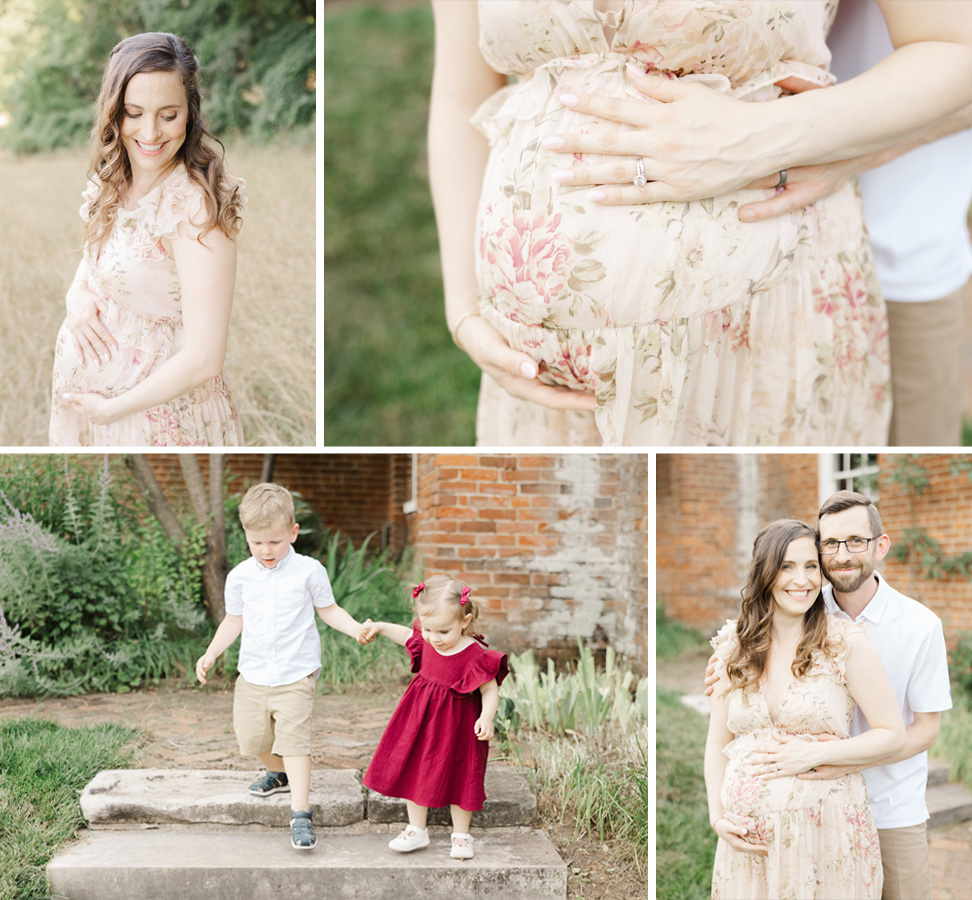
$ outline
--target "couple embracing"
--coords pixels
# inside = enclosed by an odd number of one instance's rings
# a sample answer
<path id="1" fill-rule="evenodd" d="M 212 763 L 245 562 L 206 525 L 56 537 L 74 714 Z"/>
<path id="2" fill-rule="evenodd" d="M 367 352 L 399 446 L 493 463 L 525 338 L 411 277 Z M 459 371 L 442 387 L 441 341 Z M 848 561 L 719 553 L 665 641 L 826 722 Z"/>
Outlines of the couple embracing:
<path id="1" fill-rule="evenodd" d="M 728 622 L 715 638 L 707 682 L 712 699 L 704 763 L 710 822 L 719 836 L 712 883 L 712 898 L 792 900 L 919 900 L 931 897 L 924 795 L 927 775 L 927 750 L 937 737 L 941 712 L 951 707 L 946 652 L 941 622 L 928 608 L 894 590 L 874 569 L 891 548 L 876 506 L 864 495 L 841 490 L 822 504 L 815 529 L 793 519 L 767 524 L 756 538 L 738 620 Z"/>

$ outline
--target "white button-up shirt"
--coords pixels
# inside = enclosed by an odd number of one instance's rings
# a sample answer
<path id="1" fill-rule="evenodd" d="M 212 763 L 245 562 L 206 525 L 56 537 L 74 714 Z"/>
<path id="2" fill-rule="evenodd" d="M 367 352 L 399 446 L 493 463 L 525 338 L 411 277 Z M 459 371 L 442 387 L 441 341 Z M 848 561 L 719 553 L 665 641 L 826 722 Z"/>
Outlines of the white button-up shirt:
<path id="1" fill-rule="evenodd" d="M 296 553 L 291 546 L 288 554 L 271 570 L 252 557 L 239 564 L 228 574 L 225 586 L 225 607 L 228 614 L 243 615 L 243 627 L 238 668 L 245 679 L 253 684 L 275 686 L 293 683 L 321 668 L 321 643 L 315 619 L 315 607 L 323 608 L 332 605 L 335 601 L 326 570 L 318 560 Z"/>
<path id="2" fill-rule="evenodd" d="M 906 729 L 914 720 L 916 713 L 944 711 L 952 707 L 944 635 L 940 619 L 925 606 L 891 588 L 883 578 L 876 573 L 878 581 L 877 592 L 855 621 L 864 627 L 882 660 L 899 705 Z M 925 801 L 927 774 L 927 751 L 897 763 L 864 769 L 864 775 L 877 828 L 882 829 L 914 826 L 925 822 L 929 816 Z M 829 613 L 851 620 L 834 600 L 832 585 L 823 586 L 825 606 Z M 869 726 L 859 707 L 855 711 L 851 731 L 852 737 L 867 730 Z"/>

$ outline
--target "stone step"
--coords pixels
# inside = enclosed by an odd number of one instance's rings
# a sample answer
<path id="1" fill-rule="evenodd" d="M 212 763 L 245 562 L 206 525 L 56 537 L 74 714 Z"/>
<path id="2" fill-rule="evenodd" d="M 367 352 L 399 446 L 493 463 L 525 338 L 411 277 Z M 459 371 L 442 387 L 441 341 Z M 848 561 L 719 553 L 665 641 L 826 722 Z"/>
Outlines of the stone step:
<path id="1" fill-rule="evenodd" d="M 449 857 L 449 833 L 433 832 L 431 847 L 403 855 L 387 849 L 388 834 L 337 834 L 321 837 L 314 852 L 292 850 L 286 832 L 217 834 L 163 830 L 85 833 L 84 838 L 55 857 L 47 868 L 53 896 L 67 900 L 118 900 L 203 897 L 207 900 L 278 900 L 282 897 L 385 900 L 480 898 L 511 900 L 566 900 L 566 866 L 543 832 L 512 834 L 474 831 L 476 856 L 464 862 Z"/>
<path id="2" fill-rule="evenodd" d="M 482 828 L 505 828 L 521 826 L 534 826 L 537 808 L 536 797 L 524 775 L 510 767 L 488 767 L 485 780 L 486 802 L 482 810 L 473 813 L 473 825 Z M 408 821 L 406 801 L 396 798 L 390 798 L 370 790 L 367 797 L 367 820 L 372 823 L 404 823 Z M 428 822 L 432 825 L 451 825 L 449 808 L 429 809 Z"/>
<path id="3" fill-rule="evenodd" d="M 288 792 L 259 798 L 248 793 L 248 786 L 259 776 L 260 771 L 216 770 L 136 769 L 101 771 L 82 792 L 81 809 L 91 829 L 174 824 L 201 827 L 216 825 L 249 828 L 280 826 L 286 820 L 292 797 Z M 362 789 L 360 771 L 339 769 L 313 771 L 310 796 L 315 825 L 324 828 L 343 828 L 362 822 L 398 823 L 407 821 L 405 802 Z M 536 813 L 536 799 L 524 775 L 509 767 L 489 766 L 486 775 L 487 800 L 483 810 L 474 813 L 474 826 L 485 828 L 533 827 Z M 429 824 L 450 824 L 449 810 L 429 810 Z"/>
<path id="4" fill-rule="evenodd" d="M 81 796 L 81 809 L 91 829 L 131 825 L 184 824 L 190 825 L 277 826 L 288 819 L 290 792 L 261 797 L 249 794 L 247 787 L 261 775 L 260 771 L 155 769 L 103 770 L 86 786 Z M 364 820 L 366 808 L 359 772 L 355 770 L 319 770 L 312 773 L 310 797 L 315 823 L 325 827 L 340 827 Z"/>
<path id="5" fill-rule="evenodd" d="M 931 786 L 926 790 L 926 802 L 930 816 L 927 827 L 934 827 L 972 819 L 972 794 L 964 786 L 954 783 L 945 783 Z"/>

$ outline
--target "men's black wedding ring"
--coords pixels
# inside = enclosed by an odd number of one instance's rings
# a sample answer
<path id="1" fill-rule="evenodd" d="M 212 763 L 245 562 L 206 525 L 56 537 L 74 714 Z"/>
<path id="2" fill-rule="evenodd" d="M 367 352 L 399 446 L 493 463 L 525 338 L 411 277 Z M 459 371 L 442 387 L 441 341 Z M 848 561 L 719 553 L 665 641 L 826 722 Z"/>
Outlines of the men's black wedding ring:
<path id="1" fill-rule="evenodd" d="M 632 182 L 635 186 L 641 187 L 647 184 L 647 179 L 645 173 L 642 159 L 638 158 L 636 161 L 636 173 Z"/>
<path id="2" fill-rule="evenodd" d="M 779 179 L 778 183 L 775 187 L 777 189 L 784 186 L 787 181 L 787 169 L 782 169 L 779 173 Z"/>

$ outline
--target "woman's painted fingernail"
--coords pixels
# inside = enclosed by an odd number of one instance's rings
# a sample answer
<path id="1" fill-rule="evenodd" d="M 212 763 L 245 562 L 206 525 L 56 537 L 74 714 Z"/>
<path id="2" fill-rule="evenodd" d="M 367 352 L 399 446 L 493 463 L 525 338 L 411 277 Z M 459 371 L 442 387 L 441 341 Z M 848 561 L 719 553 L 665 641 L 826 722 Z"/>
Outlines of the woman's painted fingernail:
<path id="1" fill-rule="evenodd" d="M 564 148 L 564 139 L 560 137 L 548 137 L 543 139 L 542 143 L 549 149 L 558 150 Z"/>
<path id="2" fill-rule="evenodd" d="M 559 94 L 558 100 L 564 105 L 569 107 L 573 107 L 577 105 L 580 99 L 575 95 L 568 93 Z"/>
<path id="3" fill-rule="evenodd" d="M 587 199 L 595 202 L 602 201 L 606 199 L 606 195 L 604 191 L 598 190 L 589 191 L 586 195 Z"/>
<path id="4" fill-rule="evenodd" d="M 520 371 L 523 376 L 524 377 L 532 379 L 537 376 L 537 368 L 532 364 L 527 362 L 523 362 L 520 367 Z"/>
<path id="5" fill-rule="evenodd" d="M 749 222 L 755 220 L 755 211 L 747 209 L 741 211 L 740 216 L 741 220 Z"/>
<path id="6" fill-rule="evenodd" d="M 570 169 L 559 169 L 552 172 L 551 177 L 560 183 L 565 184 L 570 183 L 574 181 L 574 172 Z"/>

